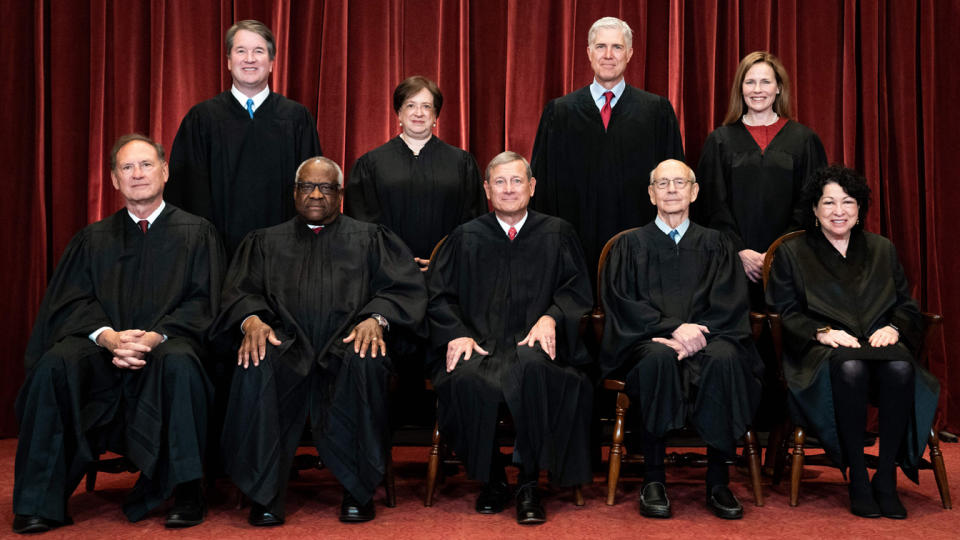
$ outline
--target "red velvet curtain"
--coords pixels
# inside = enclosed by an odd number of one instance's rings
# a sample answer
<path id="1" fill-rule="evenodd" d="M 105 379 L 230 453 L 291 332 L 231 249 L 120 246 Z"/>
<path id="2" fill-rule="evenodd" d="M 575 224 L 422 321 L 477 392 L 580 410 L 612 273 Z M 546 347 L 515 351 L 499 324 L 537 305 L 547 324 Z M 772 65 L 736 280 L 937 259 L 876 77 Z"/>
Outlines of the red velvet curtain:
<path id="1" fill-rule="evenodd" d="M 349 168 L 357 157 L 398 132 L 390 102 L 392 89 L 405 76 L 421 73 L 436 80 L 446 96 L 437 131 L 442 139 L 470 150 L 482 165 L 505 147 L 529 156 L 541 110 L 548 100 L 589 83 L 591 74 L 585 51 L 587 29 L 600 16 L 615 15 L 628 21 L 634 29 L 634 55 L 626 74 L 629 83 L 669 97 L 678 114 L 690 164 L 696 164 L 704 138 L 724 116 L 732 76 L 739 58 L 755 49 L 768 49 L 782 58 L 792 76 L 796 116 L 821 136 L 831 161 L 848 163 L 866 174 L 875 193 L 868 228 L 893 238 L 922 306 L 945 315 L 945 338 L 939 339 L 931 367 L 944 383 L 942 416 L 954 430 L 960 429 L 960 369 L 947 361 L 960 344 L 960 285 L 950 277 L 960 264 L 951 217 L 960 215 L 960 183 L 949 177 L 949 160 L 957 156 L 958 107 L 948 93 L 960 87 L 960 47 L 954 33 L 960 21 L 959 2 L 930 0 L 642 0 L 634 1 L 466 0 L 266 1 L 125 1 L 91 0 L 72 2 L 0 0 L 7 23 L 0 42 L 4 55 L 0 92 L 6 143 L 0 146 L 0 161 L 6 166 L 5 197 L 0 198 L 2 281 L 8 288 L 0 303 L 5 320 L 0 338 L 6 346 L 0 390 L 0 436 L 17 433 L 11 405 L 23 378 L 22 355 L 48 277 L 71 236 L 84 225 L 113 213 L 121 204 L 108 179 L 107 154 L 115 137 L 134 130 L 146 133 L 169 146 L 188 107 L 229 87 L 222 33 L 235 19 L 261 19 L 275 31 L 279 47 L 271 88 L 305 104 L 316 117 L 324 153 Z"/>

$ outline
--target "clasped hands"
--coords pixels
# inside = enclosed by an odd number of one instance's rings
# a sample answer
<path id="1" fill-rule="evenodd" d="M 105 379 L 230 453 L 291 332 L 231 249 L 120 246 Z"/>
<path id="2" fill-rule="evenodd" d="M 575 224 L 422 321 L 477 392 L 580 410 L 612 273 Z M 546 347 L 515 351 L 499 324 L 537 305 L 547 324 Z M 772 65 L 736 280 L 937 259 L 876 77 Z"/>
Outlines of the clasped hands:
<path id="1" fill-rule="evenodd" d="M 97 343 L 108 350 L 113 355 L 112 362 L 116 367 L 123 369 L 138 370 L 144 367 L 147 363 L 144 356 L 163 341 L 163 336 L 157 332 L 134 329 L 119 331 L 106 329 L 97 336 Z"/>
<path id="2" fill-rule="evenodd" d="M 831 329 L 829 331 L 817 333 L 816 338 L 821 344 L 835 348 L 841 347 L 860 348 L 860 344 L 858 340 L 843 330 Z M 899 332 L 891 326 L 887 325 L 876 330 L 868 339 L 868 343 L 874 347 L 882 347 L 896 344 L 899 340 Z"/>
<path id="3" fill-rule="evenodd" d="M 551 316 L 545 315 L 540 317 L 522 341 L 518 342 L 518 346 L 528 345 L 531 349 L 538 343 L 551 360 L 556 360 L 556 322 Z M 490 353 L 480 347 L 472 337 L 461 337 L 448 342 L 446 357 L 446 372 L 452 372 L 462 357 L 464 362 L 469 361 L 474 352 L 484 356 Z"/>
<path id="4" fill-rule="evenodd" d="M 666 338 L 658 337 L 652 338 L 653 342 L 660 343 L 673 349 L 678 354 L 677 361 L 692 356 L 705 347 L 707 343 L 705 335 L 711 331 L 705 326 L 700 324 L 690 323 L 683 323 L 672 332 L 670 338 Z"/>
<path id="5" fill-rule="evenodd" d="M 244 337 L 239 349 L 237 365 L 247 369 L 251 363 L 256 368 L 266 355 L 267 342 L 278 347 L 282 342 L 276 335 L 273 329 L 256 315 L 252 315 L 244 321 L 242 328 Z M 368 318 L 355 326 L 348 336 L 341 341 L 345 343 L 354 343 L 354 352 L 364 359 L 369 348 L 372 358 L 382 355 L 386 355 L 386 345 L 383 336 L 383 329 L 375 319 Z"/>

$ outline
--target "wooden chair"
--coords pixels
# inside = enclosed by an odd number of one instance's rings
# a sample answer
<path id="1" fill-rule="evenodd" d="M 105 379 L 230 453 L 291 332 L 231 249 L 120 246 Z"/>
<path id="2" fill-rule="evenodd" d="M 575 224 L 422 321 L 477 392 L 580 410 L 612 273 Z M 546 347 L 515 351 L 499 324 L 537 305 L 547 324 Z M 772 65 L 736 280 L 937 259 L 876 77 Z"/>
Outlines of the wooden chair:
<path id="1" fill-rule="evenodd" d="M 798 506 L 800 483 L 805 462 L 811 465 L 836 466 L 824 455 L 805 456 L 804 450 L 807 446 L 807 432 L 804 426 L 794 425 L 787 413 L 787 423 L 780 431 L 784 434 L 792 432 L 792 444 L 790 506 Z M 952 505 L 946 471 L 935 427 L 936 420 L 931 428 L 928 441 L 930 450 L 930 459 L 921 459 L 920 469 L 933 469 L 942 504 L 945 509 L 951 509 Z M 919 360 L 922 366 L 926 364 L 934 334 L 942 322 L 942 317 L 936 314 L 924 313 L 925 328 L 924 341 Z M 776 450 L 773 481 L 776 485 L 781 479 L 788 457 L 791 441 L 782 436 L 776 437 L 784 442 L 778 445 L 771 444 L 769 448 Z M 770 325 L 778 365 L 782 366 L 783 347 L 782 342 L 782 320 L 779 314 L 768 311 L 767 315 Z M 776 251 L 783 242 L 801 235 L 806 231 L 794 231 L 780 237 L 771 245 L 766 254 L 763 269 L 763 283 L 766 288 Z M 868 466 L 876 463 L 876 456 L 867 455 Z M 779 378 L 786 389 L 781 367 Z"/>
<path id="2" fill-rule="evenodd" d="M 441 461 L 447 467 L 456 468 L 463 465 L 463 461 L 455 456 L 444 443 L 437 419 L 434 426 L 432 438 L 432 443 L 428 459 L 427 482 L 424 505 L 429 508 L 433 503 L 437 479 L 445 476 L 440 467 Z M 498 414 L 497 427 L 498 436 L 503 442 L 512 441 L 515 437 L 512 420 L 505 406 Z M 574 500 L 576 507 L 585 505 L 581 487 L 577 485 L 574 489 Z M 445 235 L 436 245 L 432 251 L 430 261 L 434 260 L 436 255 L 446 238 Z M 424 383 L 427 390 L 434 391 L 431 380 L 427 379 Z"/>
<path id="3" fill-rule="evenodd" d="M 625 381 L 607 378 L 601 383 L 604 389 L 616 392 L 616 405 L 611 447 L 609 455 L 608 486 L 606 505 L 614 505 L 622 463 L 644 463 L 642 454 L 629 454 L 623 449 L 625 416 L 630 405 L 630 399 L 624 391 Z M 601 253 L 598 265 L 596 304 L 592 316 L 592 321 L 598 344 L 602 340 L 604 330 L 605 314 L 601 298 L 603 272 L 609 251 L 618 239 L 638 228 L 634 228 L 619 232 L 606 243 Z M 759 446 L 754 431 L 750 427 L 743 436 L 743 444 L 749 468 L 756 507 L 764 505 L 761 483 Z M 706 466 L 706 457 L 699 453 L 672 453 L 665 458 L 665 464 Z M 688 446 L 693 438 L 697 446 L 705 446 L 692 430 L 685 429 L 669 435 L 666 440 L 666 446 Z M 752 334 L 755 340 L 762 333 L 764 314 L 750 313 L 750 321 Z"/>

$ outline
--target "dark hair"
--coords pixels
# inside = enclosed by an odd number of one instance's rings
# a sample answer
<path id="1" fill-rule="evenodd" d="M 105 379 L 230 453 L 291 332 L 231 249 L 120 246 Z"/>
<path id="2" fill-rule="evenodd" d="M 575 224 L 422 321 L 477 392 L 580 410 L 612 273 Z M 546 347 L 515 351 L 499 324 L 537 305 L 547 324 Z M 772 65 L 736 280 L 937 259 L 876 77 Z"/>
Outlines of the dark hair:
<path id="1" fill-rule="evenodd" d="M 771 67 L 774 73 L 778 87 L 780 91 L 774 99 L 773 110 L 781 117 L 788 119 L 792 118 L 792 114 L 790 102 L 791 96 L 789 77 L 783 64 L 776 56 L 766 51 L 754 51 L 745 56 L 741 61 L 736 71 L 731 89 L 728 110 L 722 124 L 727 125 L 734 124 L 740 120 L 744 113 L 745 108 L 743 90 L 743 85 L 747 72 L 755 65 L 759 63 L 765 63 Z"/>
<path id="2" fill-rule="evenodd" d="M 165 155 L 163 146 L 146 136 L 138 133 L 131 133 L 119 137 L 113 146 L 110 157 L 110 166 L 111 170 L 116 170 L 117 162 L 116 163 L 117 155 L 122 148 L 130 142 L 139 141 L 145 142 L 153 147 L 157 153 L 160 162 L 165 162 Z"/>
<path id="3" fill-rule="evenodd" d="M 419 75 L 415 75 L 407 78 L 396 87 L 393 94 L 393 105 L 395 113 L 399 114 L 399 111 L 405 101 L 423 89 L 427 89 L 433 95 L 433 104 L 436 116 L 439 116 L 442 107 L 443 97 L 436 83 L 428 78 Z"/>
<path id="4" fill-rule="evenodd" d="M 268 53 L 271 60 L 275 60 L 276 50 L 276 45 L 274 36 L 272 32 L 266 25 L 259 21 L 255 20 L 243 20 L 236 23 L 229 28 L 225 35 L 225 48 L 227 56 L 229 56 L 233 46 L 233 41 L 237 32 L 241 30 L 246 30 L 254 33 L 260 36 L 266 41 Z"/>
<path id="5" fill-rule="evenodd" d="M 802 225 L 808 230 L 812 230 L 816 226 L 814 210 L 822 196 L 824 187 L 831 183 L 838 184 L 846 194 L 852 197 L 857 201 L 859 209 L 858 214 L 859 222 L 858 226 L 862 227 L 865 222 L 868 210 L 871 191 L 865 178 L 854 170 L 838 164 L 818 169 L 806 182 L 801 193 L 801 207 L 803 211 Z"/>

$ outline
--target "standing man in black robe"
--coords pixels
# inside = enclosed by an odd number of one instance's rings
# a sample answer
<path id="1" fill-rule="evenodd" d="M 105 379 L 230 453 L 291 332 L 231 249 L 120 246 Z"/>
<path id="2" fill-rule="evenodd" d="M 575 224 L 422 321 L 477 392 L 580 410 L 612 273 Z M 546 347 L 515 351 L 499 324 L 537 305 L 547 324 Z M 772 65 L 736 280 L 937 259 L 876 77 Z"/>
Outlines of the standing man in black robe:
<path id="1" fill-rule="evenodd" d="M 339 520 L 350 523 L 374 519 L 373 493 L 385 474 L 387 433 L 387 384 L 392 365 L 384 340 L 385 329 L 418 327 L 426 309 L 426 289 L 423 277 L 404 243 L 386 228 L 340 215 L 344 177 L 338 164 L 320 156 L 305 161 L 296 172 L 295 206 L 299 215 L 282 224 L 250 233 L 241 245 L 232 261 L 224 289 L 224 306 L 211 332 L 233 336 L 239 347 L 222 439 L 225 467 L 235 484 L 253 501 L 248 521 L 255 526 L 281 525 L 285 519 L 285 494 L 293 459 L 308 416 L 321 460 L 344 487 Z"/>
<path id="2" fill-rule="evenodd" d="M 666 98 L 626 85 L 623 74 L 632 55 L 632 31 L 627 23 L 614 17 L 605 17 L 596 21 L 589 30 L 587 54 L 596 77 L 592 84 L 548 103 L 542 114 L 533 150 L 532 170 L 540 185 L 532 202 L 532 209 L 563 218 L 573 224 L 583 245 L 588 268 L 595 268 L 602 248 L 608 239 L 621 230 L 642 225 L 653 219 L 654 213 L 646 202 L 646 176 L 660 161 L 670 158 L 683 159 L 683 145 L 673 107 Z"/>
<path id="3" fill-rule="evenodd" d="M 120 137 L 111 154 L 112 182 L 125 198 L 125 209 L 82 230 L 71 240 L 51 280 L 26 351 L 27 378 L 17 398 L 16 410 L 20 427 L 15 470 L 13 530 L 18 533 L 43 532 L 72 522 L 65 505 L 89 466 L 105 450 L 124 454 L 142 473 L 123 507 L 127 518 L 136 522 L 174 493 L 176 501 L 167 514 L 166 527 L 186 527 L 202 523 L 204 514 L 201 484 L 207 408 L 211 390 L 201 365 L 203 336 L 217 311 L 224 263 L 223 249 L 212 225 L 163 201 L 163 188 L 169 174 L 162 147 L 145 136 L 134 134 Z"/>
<path id="4" fill-rule="evenodd" d="M 621 237 L 611 248 L 602 277 L 602 301 L 607 313 L 600 361 L 603 376 L 625 377 L 626 391 L 640 420 L 646 471 L 640 498 L 640 514 L 650 517 L 669 518 L 672 510 L 666 494 L 664 463 L 664 434 L 690 424 L 707 444 L 706 504 L 717 516 L 729 519 L 742 518 L 743 508 L 729 488 L 728 461 L 735 456 L 737 439 L 748 429 L 759 401 L 762 364 L 750 338 L 746 281 L 738 254 L 726 235 L 697 225 L 689 220 L 689 207 L 700 191 L 693 171 L 681 161 L 666 160 L 650 173 L 649 196 L 658 213 L 654 221 Z"/>
<path id="5" fill-rule="evenodd" d="M 506 403 L 516 427 L 515 457 L 519 457 L 521 471 L 517 502 L 517 523 L 539 524 L 547 520 L 537 487 L 541 468 L 549 469 L 554 482 L 567 487 L 592 481 L 588 449 L 593 387 L 582 370 L 592 362 L 578 335 L 579 320 L 592 307 L 592 296 L 583 255 L 573 228 L 565 220 L 526 210 L 537 184 L 524 157 L 505 151 L 493 159 L 486 170 L 484 186 L 494 211 L 460 226 L 452 232 L 439 251 L 429 273 L 430 301 L 428 311 L 432 346 L 431 367 L 440 403 L 438 411 L 441 432 L 451 441 L 458 455 L 466 459 L 468 475 L 485 483 L 475 506 L 479 513 L 502 512 L 510 496 L 495 434 L 499 404 Z"/>
<path id="6" fill-rule="evenodd" d="M 233 82 L 231 89 L 194 106 L 182 120 L 171 149 L 170 172 L 171 179 L 166 198 L 181 207 L 211 221 L 222 235 L 228 254 L 232 255 L 245 235 L 253 230 L 278 224 L 293 217 L 293 178 L 297 167 L 304 159 L 321 154 L 315 121 L 304 106 L 270 90 L 268 80 L 273 69 L 276 50 L 274 35 L 262 22 L 244 19 L 229 27 L 225 36 L 227 63 Z"/>

